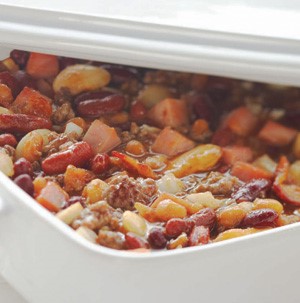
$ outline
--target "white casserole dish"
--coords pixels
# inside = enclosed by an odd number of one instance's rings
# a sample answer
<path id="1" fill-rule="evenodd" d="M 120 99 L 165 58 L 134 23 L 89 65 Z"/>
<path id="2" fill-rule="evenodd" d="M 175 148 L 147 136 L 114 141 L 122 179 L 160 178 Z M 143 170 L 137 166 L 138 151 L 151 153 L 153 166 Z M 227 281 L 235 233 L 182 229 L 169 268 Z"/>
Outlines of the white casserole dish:
<path id="1" fill-rule="evenodd" d="M 0 174 L 0 272 L 29 302 L 37 303 L 96 302 L 181 302 L 185 300 L 191 302 L 284 302 L 299 302 L 298 287 L 300 242 L 299 244 L 300 223 L 241 238 L 201 247 L 142 254 L 115 251 L 94 245 L 77 236 L 72 230 L 41 207 L 6 177 Z M 100 14 L 99 5 L 108 6 L 109 1 L 86 1 L 81 16 L 67 10 L 71 0 L 56 6 L 57 12 L 49 12 L 44 4 L 33 1 L 27 4 L 33 8 L 25 10 L 11 5 L 12 1 L 0 0 L 0 32 L 1 58 L 13 48 L 18 48 L 126 64 L 186 71 L 195 71 L 253 80 L 292 84 L 298 84 L 300 73 L 300 46 L 296 29 L 288 35 L 286 27 L 277 32 L 268 26 L 260 33 L 256 27 L 251 29 L 244 25 L 236 28 L 233 19 L 223 28 L 224 34 L 214 23 L 205 23 L 191 19 L 180 27 L 175 27 L 178 13 L 183 11 L 195 15 L 195 10 L 205 7 L 203 2 L 190 1 L 189 11 L 179 6 L 179 1 L 167 2 L 173 17 L 167 18 L 166 8 L 158 15 L 167 19 L 157 19 L 154 8 L 146 13 L 147 4 L 139 4 L 139 18 L 134 18 L 125 4 L 110 1 L 110 5 L 116 9 L 117 20 L 112 20 L 113 8 L 104 16 Z M 219 18 L 222 6 L 220 1 L 211 1 L 201 16 Z M 236 6 L 236 13 L 242 12 L 247 6 Z M 258 12 L 258 8 L 252 5 L 250 16 Z M 228 1 L 226 6 L 233 5 L 235 1 Z M 98 8 L 93 12 L 92 3 Z M 271 15 L 276 17 L 276 8 Z M 276 20 L 270 19 L 274 27 Z M 284 16 L 290 16 L 287 9 Z M 20 5 L 22 0 L 13 2 Z M 300 11 L 294 10 L 297 17 Z M 72 7 L 77 7 L 74 0 Z M 276 1 L 279 8 L 281 1 Z M 291 18 L 289 24 L 296 20 Z M 178 8 L 175 12 L 170 8 Z"/>

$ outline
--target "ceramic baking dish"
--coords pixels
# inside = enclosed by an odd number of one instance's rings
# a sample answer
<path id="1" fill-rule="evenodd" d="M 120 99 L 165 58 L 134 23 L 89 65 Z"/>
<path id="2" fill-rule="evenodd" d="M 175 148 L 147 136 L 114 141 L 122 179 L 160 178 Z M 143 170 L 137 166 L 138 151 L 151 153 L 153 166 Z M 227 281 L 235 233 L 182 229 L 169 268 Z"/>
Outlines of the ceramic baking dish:
<path id="1" fill-rule="evenodd" d="M 201 302 L 299 302 L 298 288 L 300 243 L 300 223 L 241 238 L 199 247 L 142 254 L 112 250 L 92 244 L 77 236 L 74 231 L 51 215 L 5 176 L 0 173 L 0 272 L 10 284 L 30 302 L 38 303 L 95 302 L 144 302 Z M 192 71 L 239 78 L 288 84 L 298 84 L 300 73 L 300 35 L 295 26 L 300 14 L 300 6 L 294 1 L 294 11 L 282 10 L 284 1 L 269 2 L 264 6 L 262 1 L 247 1 L 242 5 L 235 1 L 212 1 L 207 5 L 202 1 L 187 1 L 183 7 L 180 1 L 164 1 L 160 10 L 155 8 L 155 0 L 151 5 L 137 1 L 120 3 L 116 1 L 95 1 L 87 0 L 83 3 L 67 1 L 49 9 L 51 4 L 28 1 L 26 10 L 21 7 L 22 1 L 0 1 L 0 57 L 4 58 L 12 48 L 17 48 L 125 64 L 185 71 Z M 278 13 L 280 9 L 285 23 L 278 25 Z M 258 23 L 251 27 L 247 22 L 255 17 Z M 260 28 L 267 14 L 270 24 Z M 103 7 L 107 8 L 106 13 L 101 12 Z M 243 19 L 239 15 L 246 12 Z M 134 7 L 138 13 L 133 15 Z M 231 18 L 237 14 L 238 18 Z"/>

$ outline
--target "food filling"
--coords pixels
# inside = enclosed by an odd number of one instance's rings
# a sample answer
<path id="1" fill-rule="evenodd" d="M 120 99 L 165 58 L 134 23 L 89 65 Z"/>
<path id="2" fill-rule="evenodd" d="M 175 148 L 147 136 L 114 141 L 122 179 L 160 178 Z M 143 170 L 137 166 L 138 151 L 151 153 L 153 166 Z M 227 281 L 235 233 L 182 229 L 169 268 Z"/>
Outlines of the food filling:
<path id="1" fill-rule="evenodd" d="M 168 250 L 203 245 L 260 232 L 300 221 L 300 88 L 251 82 L 205 75 L 124 66 L 17 50 L 12 50 L 10 57 L 0 61 L 0 171 L 10 178 L 39 204 L 68 225 L 79 235 L 96 244 L 114 249 L 136 251 Z"/>

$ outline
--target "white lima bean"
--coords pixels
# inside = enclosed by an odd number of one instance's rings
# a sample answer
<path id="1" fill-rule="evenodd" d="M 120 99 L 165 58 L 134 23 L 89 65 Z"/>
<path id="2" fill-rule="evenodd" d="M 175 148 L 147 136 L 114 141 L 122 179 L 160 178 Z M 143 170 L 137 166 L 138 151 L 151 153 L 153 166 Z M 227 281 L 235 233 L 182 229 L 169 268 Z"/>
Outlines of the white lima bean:
<path id="1" fill-rule="evenodd" d="M 79 64 L 75 64 L 77 65 L 68 66 L 58 74 L 53 83 L 53 88 L 56 93 L 63 89 L 67 89 L 72 95 L 76 95 L 82 92 L 96 90 L 101 88 L 105 86 L 109 83 L 111 78 L 110 73 L 103 68 L 89 65 Z"/>

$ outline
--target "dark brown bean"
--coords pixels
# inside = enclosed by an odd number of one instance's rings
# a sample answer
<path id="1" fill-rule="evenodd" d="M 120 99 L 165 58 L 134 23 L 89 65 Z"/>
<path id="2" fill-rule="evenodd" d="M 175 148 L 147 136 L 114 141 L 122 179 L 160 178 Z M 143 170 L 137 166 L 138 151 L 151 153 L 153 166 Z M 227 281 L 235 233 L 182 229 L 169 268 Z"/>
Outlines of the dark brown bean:
<path id="1" fill-rule="evenodd" d="M 22 89 L 26 86 L 35 89 L 37 89 L 37 84 L 36 80 L 27 73 L 25 71 L 19 70 L 14 75 L 15 79 L 18 81 L 20 88 L 21 89 Z"/>
<path id="2" fill-rule="evenodd" d="M 8 71 L 5 71 L 0 73 L 0 83 L 3 84 L 7 85 L 10 88 L 13 95 L 15 97 L 17 96 L 21 89 L 19 83 L 16 78 L 11 75 Z"/>
<path id="3" fill-rule="evenodd" d="M 79 115 L 88 118 L 96 118 L 104 114 L 109 114 L 118 112 L 122 110 L 125 104 L 125 98 L 121 95 L 116 94 L 114 95 L 108 96 L 102 99 L 98 99 L 88 100 L 80 102 L 77 108 Z"/>
<path id="4" fill-rule="evenodd" d="M 177 237 L 183 232 L 189 233 L 190 229 L 190 227 L 188 223 L 184 220 L 179 218 L 172 218 L 167 222 L 165 227 L 166 229 L 166 234 L 168 237 L 175 238 Z"/>
<path id="5" fill-rule="evenodd" d="M 272 209 L 259 209 L 250 212 L 247 214 L 241 223 L 241 227 L 275 227 L 276 225 L 276 220 L 278 217 L 278 215 L 276 211 Z"/>
<path id="6" fill-rule="evenodd" d="M 165 248 L 167 244 L 167 240 L 164 234 L 163 229 L 158 227 L 155 227 L 151 229 L 148 236 L 148 241 L 151 247 L 155 249 L 160 249 Z"/>
<path id="7" fill-rule="evenodd" d="M 91 170 L 96 174 L 101 174 L 107 171 L 110 165 L 110 160 L 109 156 L 105 153 L 101 153 L 103 154 L 97 154 L 93 159 L 91 165 Z"/>
<path id="8" fill-rule="evenodd" d="M 19 158 L 14 164 L 14 178 L 18 177 L 20 175 L 26 174 L 31 176 L 32 178 L 33 174 L 33 170 L 32 165 L 28 160 L 24 158 Z"/>
<path id="9" fill-rule="evenodd" d="M 3 134 L 1 135 L 0 136 L 0 147 L 2 147 L 6 145 L 8 145 L 14 147 L 17 145 L 17 141 L 15 137 L 11 134 Z"/>
<path id="10" fill-rule="evenodd" d="M 209 96 L 206 94 L 198 94 L 194 96 L 193 96 L 191 101 L 193 104 L 194 111 L 198 119 L 205 119 L 208 123 L 212 123 L 216 120 L 215 109 L 211 101 Z"/>
<path id="11" fill-rule="evenodd" d="M 216 130 L 212 138 L 212 143 L 221 146 L 227 146 L 233 144 L 237 140 L 237 136 L 228 129 L 224 128 L 222 128 L 217 130 Z"/>
<path id="12" fill-rule="evenodd" d="M 75 106 L 78 106 L 81 102 L 89 100 L 102 99 L 108 96 L 110 96 L 116 94 L 110 91 L 98 91 L 96 92 L 86 92 L 79 95 L 75 98 L 73 102 Z"/>
<path id="13" fill-rule="evenodd" d="M 265 196 L 267 191 L 270 190 L 271 186 L 271 182 L 269 180 L 263 179 L 254 179 L 240 187 L 234 192 L 233 193 L 231 197 L 237 201 L 238 202 L 248 201 L 250 202 L 254 201 L 257 197 L 263 197 Z"/>
<path id="14" fill-rule="evenodd" d="M 122 66 L 118 66 L 106 64 L 104 65 L 101 66 L 101 67 L 107 70 L 111 75 L 111 83 L 114 84 L 118 85 L 122 84 L 127 81 L 131 79 L 137 78 L 138 74 L 137 70 L 134 68 L 126 67 Z"/>
<path id="15" fill-rule="evenodd" d="M 198 212 L 194 214 L 187 219 L 187 221 L 191 221 L 194 222 L 195 226 L 204 226 L 210 228 L 208 229 L 213 229 L 214 225 L 215 227 L 216 220 L 216 216 L 215 211 L 209 208 L 205 208 L 203 209 L 202 209 Z"/>
<path id="16" fill-rule="evenodd" d="M 20 175 L 14 179 L 14 183 L 24 190 L 25 192 L 31 196 L 33 196 L 34 190 L 33 182 L 32 181 L 31 177 L 27 174 L 23 174 L 21 175 Z"/>
<path id="17" fill-rule="evenodd" d="M 144 106 L 142 102 L 138 101 L 134 101 L 131 105 L 130 112 L 130 116 L 132 121 L 134 121 L 138 123 L 143 122 L 144 118 L 145 119 L 147 111 L 146 107 Z"/>
<path id="18" fill-rule="evenodd" d="M 20 68 L 24 68 L 26 66 L 29 56 L 29 52 L 20 50 L 12 50 L 10 54 L 10 58 L 18 65 L 19 65 Z"/>

